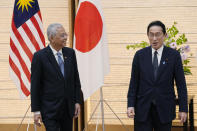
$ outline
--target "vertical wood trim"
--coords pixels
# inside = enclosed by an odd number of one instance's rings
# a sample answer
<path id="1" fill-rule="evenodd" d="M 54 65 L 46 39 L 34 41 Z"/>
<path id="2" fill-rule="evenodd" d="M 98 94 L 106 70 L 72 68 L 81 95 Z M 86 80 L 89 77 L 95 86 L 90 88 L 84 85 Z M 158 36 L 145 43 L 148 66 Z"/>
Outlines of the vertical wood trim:
<path id="1" fill-rule="evenodd" d="M 79 5 L 79 0 L 75 0 L 75 14 L 77 13 L 78 3 Z"/>
<path id="2" fill-rule="evenodd" d="M 73 0 L 68 0 L 68 10 L 69 24 L 69 47 L 73 48 L 73 41 L 74 27 L 74 17 L 75 15 L 74 16 L 75 12 L 75 8 L 72 8 L 76 6 L 73 4 L 75 4 Z M 77 119 L 73 119 L 73 131 L 77 131 L 76 123 L 77 125 L 76 120 Z"/>
<path id="3" fill-rule="evenodd" d="M 68 0 L 68 11 L 69 15 L 68 13 L 69 17 L 69 47 L 73 48 L 73 40 L 74 28 L 74 24 L 75 10 L 75 1 L 71 0 Z"/>
<path id="4" fill-rule="evenodd" d="M 84 119 L 85 123 L 84 121 L 85 125 L 85 129 L 87 129 L 84 131 L 88 131 L 88 123 L 89 117 L 90 103 L 90 98 L 88 98 L 84 103 Z"/>
<path id="5" fill-rule="evenodd" d="M 79 0 L 70 0 L 68 1 L 69 17 L 69 47 L 73 48 L 73 44 L 74 32 L 74 22 L 78 6 Z M 84 117 L 83 117 L 85 112 L 84 111 L 84 106 L 82 103 L 81 108 L 81 113 L 79 115 L 78 119 L 74 119 L 73 122 L 73 131 L 80 131 L 84 130 L 81 128 L 84 128 Z"/>

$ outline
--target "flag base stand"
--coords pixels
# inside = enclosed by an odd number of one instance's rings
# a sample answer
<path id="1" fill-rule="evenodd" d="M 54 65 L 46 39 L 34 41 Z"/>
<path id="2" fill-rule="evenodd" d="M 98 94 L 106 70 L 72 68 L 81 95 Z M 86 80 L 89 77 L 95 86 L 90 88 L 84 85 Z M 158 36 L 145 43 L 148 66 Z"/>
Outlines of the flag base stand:
<path id="1" fill-rule="evenodd" d="M 129 129 L 125 126 L 123 122 L 118 116 L 112 108 L 107 102 L 107 101 L 103 99 L 103 95 L 102 86 L 100 89 L 100 99 L 97 104 L 94 110 L 93 111 L 93 112 L 90 117 L 90 118 L 87 123 L 84 129 L 82 130 L 84 131 L 88 131 L 87 128 L 89 123 L 92 119 L 95 113 L 99 106 L 100 104 L 101 108 L 102 120 L 102 128 L 103 130 L 101 131 L 105 131 L 104 116 L 104 112 L 103 103 L 105 103 L 110 110 L 116 117 L 120 122 L 123 127 L 124 127 L 126 131 L 129 131 Z M 97 131 L 98 122 L 96 125 L 96 131 Z"/>
<path id="2" fill-rule="evenodd" d="M 20 129 L 25 118 L 30 108 L 31 104 L 30 104 L 23 117 L 20 123 L 20 124 L 16 130 L 16 131 L 20 131 Z M 34 123 L 34 131 L 37 131 L 36 125 Z M 30 122 L 28 122 L 27 131 L 28 131 Z"/>

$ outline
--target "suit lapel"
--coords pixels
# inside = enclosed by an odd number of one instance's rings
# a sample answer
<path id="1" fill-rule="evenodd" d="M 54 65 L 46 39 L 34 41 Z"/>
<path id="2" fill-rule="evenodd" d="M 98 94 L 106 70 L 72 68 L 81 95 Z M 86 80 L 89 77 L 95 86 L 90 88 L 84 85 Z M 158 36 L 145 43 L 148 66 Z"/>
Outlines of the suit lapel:
<path id="1" fill-rule="evenodd" d="M 47 56 L 52 65 L 54 66 L 60 76 L 63 77 L 62 73 L 61 72 L 60 68 L 54 55 L 50 47 L 48 45 L 47 50 Z"/>
<path id="2" fill-rule="evenodd" d="M 62 48 L 62 50 L 64 61 L 64 76 L 66 79 L 68 72 L 68 67 L 67 69 L 69 58 L 67 51 L 66 53 L 66 48 Z"/>
<path id="3" fill-rule="evenodd" d="M 162 72 L 165 68 L 165 66 L 167 63 L 166 62 L 168 54 L 168 49 L 164 46 L 161 59 L 160 64 L 158 70 L 157 80 L 159 78 Z"/>

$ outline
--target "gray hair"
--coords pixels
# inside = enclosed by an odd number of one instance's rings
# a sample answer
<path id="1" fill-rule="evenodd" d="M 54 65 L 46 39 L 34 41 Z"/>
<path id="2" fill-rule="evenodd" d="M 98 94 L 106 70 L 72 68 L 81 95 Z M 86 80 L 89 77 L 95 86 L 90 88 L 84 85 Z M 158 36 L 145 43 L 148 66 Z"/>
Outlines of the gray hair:
<path id="1" fill-rule="evenodd" d="M 56 35 L 57 31 L 57 29 L 63 27 L 61 24 L 57 23 L 52 23 L 54 24 L 50 24 L 47 29 L 47 35 L 49 42 L 51 38 L 51 37 Z"/>

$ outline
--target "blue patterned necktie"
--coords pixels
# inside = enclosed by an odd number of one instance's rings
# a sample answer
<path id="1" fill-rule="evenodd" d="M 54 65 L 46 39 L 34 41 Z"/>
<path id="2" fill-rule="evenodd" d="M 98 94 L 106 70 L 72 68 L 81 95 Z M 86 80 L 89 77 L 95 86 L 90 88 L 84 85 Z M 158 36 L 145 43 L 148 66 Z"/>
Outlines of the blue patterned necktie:
<path id="1" fill-rule="evenodd" d="M 64 77 L 64 63 L 61 57 L 61 53 L 57 52 L 58 59 L 58 63 L 61 71 Z"/>

